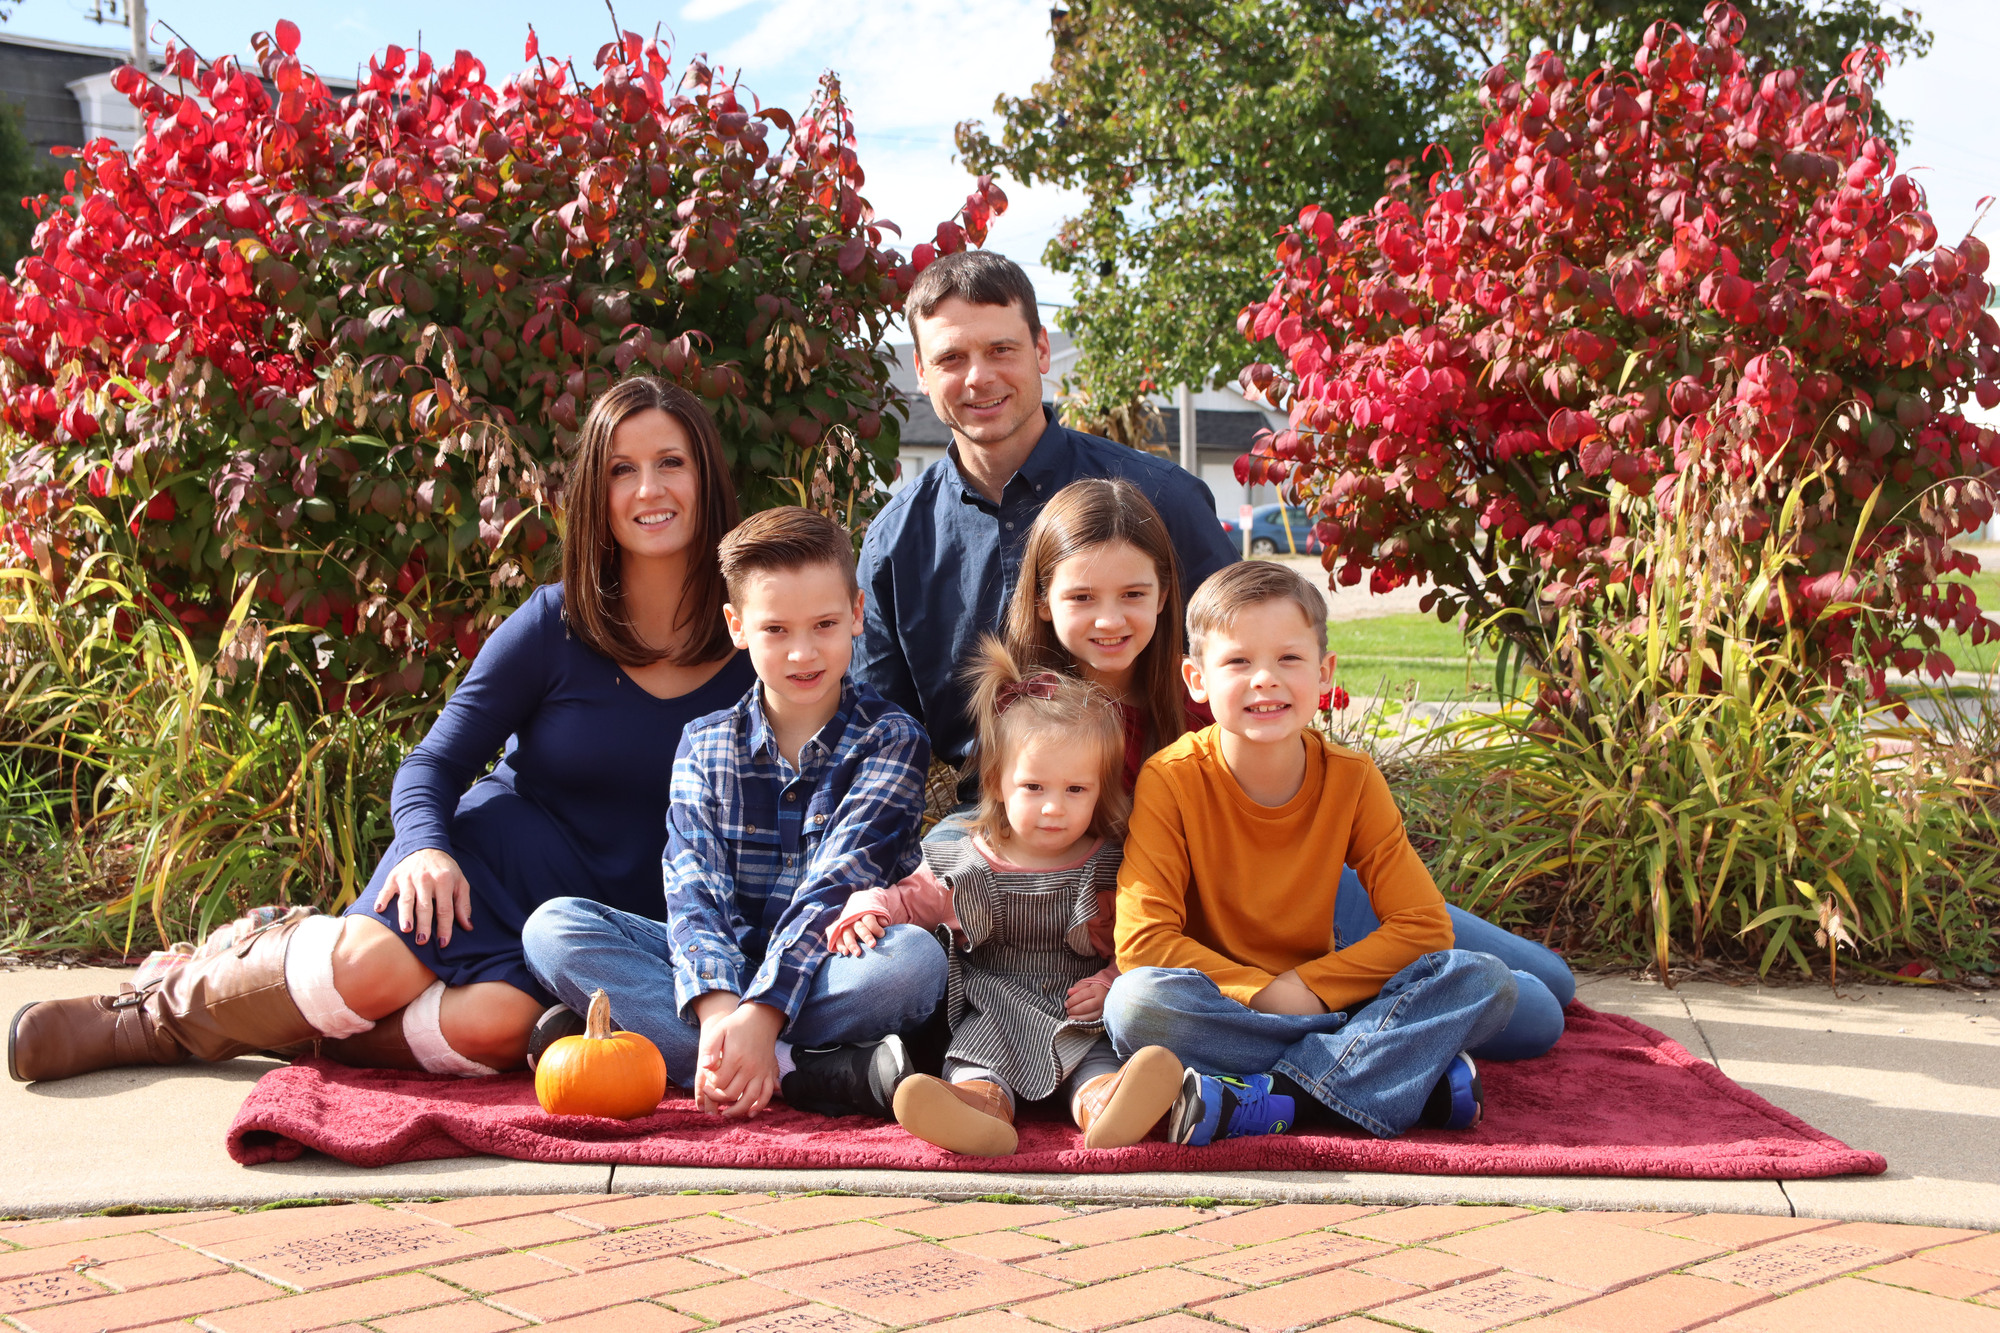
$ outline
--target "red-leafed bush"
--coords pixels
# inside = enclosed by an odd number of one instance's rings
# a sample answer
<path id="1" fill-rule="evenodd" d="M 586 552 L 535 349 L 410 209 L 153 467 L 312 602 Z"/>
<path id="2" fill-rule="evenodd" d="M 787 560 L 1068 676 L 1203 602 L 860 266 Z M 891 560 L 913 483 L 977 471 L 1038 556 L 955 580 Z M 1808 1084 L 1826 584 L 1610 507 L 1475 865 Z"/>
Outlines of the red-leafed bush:
<path id="1" fill-rule="evenodd" d="M 903 259 L 864 199 L 851 122 L 831 75 L 804 117 L 767 107 L 699 60 L 674 75 L 666 51 L 631 33 L 597 53 L 595 85 L 528 43 L 526 70 L 498 87 L 469 52 L 445 62 L 390 46 L 352 96 L 336 100 L 298 57 L 295 26 L 256 37 L 257 69 L 170 48 L 161 82 L 124 68 L 113 77 L 144 115 L 144 136 L 129 156 L 102 140 L 84 146 L 60 201 L 44 201 L 34 251 L 0 292 L 0 420 L 17 433 L 0 490 L 0 543 L 52 572 L 108 535 L 72 521 L 83 493 L 148 572 L 156 598 L 211 647 L 244 580 L 259 582 L 258 618 L 318 627 L 330 685 L 371 681 L 369 692 L 429 689 L 532 584 L 551 578 L 563 454 L 591 400 L 620 374 L 649 370 L 686 384 L 712 404 L 748 508 L 828 487 L 863 497 L 893 469 L 898 432 L 882 335 L 917 272 L 936 253 L 979 243 L 1005 197 L 984 178 L 958 217 Z M 861 447 L 827 446 L 843 426 Z"/>
<path id="2" fill-rule="evenodd" d="M 1240 317 L 1246 335 L 1276 341 L 1283 363 L 1247 367 L 1242 381 L 1290 409 L 1290 428 L 1265 440 L 1238 468 L 1318 503 L 1329 571 L 1380 590 L 1428 579 L 1427 609 L 1491 623 L 1540 663 L 1551 659 L 1562 608 L 1609 614 L 1647 588 L 1649 536 L 1659 515 L 1700 511 L 1714 579 L 1749 586 L 1786 500 L 1798 496 L 1785 573 L 1757 613 L 1773 638 L 1790 631 L 1810 664 L 1836 682 L 1858 667 L 1879 696 L 1887 667 L 1949 672 L 1940 627 L 1983 641 L 2000 635 L 1964 585 L 1938 581 L 1978 566 L 1948 542 L 1992 518 L 2000 441 L 1958 413 L 1968 396 L 1999 403 L 2000 327 L 1986 310 L 1988 250 L 1976 238 L 1942 248 L 1920 191 L 1869 125 L 1879 53 L 1855 53 L 1844 76 L 1815 96 L 1795 71 L 1751 72 L 1735 48 L 1745 23 L 1734 7 L 1712 4 L 1700 40 L 1669 24 L 1650 28 L 1632 68 L 1572 76 L 1554 53 L 1532 56 L 1523 80 L 1496 66 L 1479 93 L 1490 114 L 1479 152 L 1417 193 L 1405 175 L 1369 215 L 1342 221 L 1311 207 L 1279 238 L 1274 289 Z"/>

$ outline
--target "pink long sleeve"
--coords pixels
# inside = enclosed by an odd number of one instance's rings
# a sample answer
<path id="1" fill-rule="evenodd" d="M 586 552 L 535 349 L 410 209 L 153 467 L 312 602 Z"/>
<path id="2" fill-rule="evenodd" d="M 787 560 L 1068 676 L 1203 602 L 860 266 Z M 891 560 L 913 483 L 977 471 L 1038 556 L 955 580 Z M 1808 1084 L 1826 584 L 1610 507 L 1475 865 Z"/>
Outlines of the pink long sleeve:
<path id="1" fill-rule="evenodd" d="M 955 912 L 951 891 L 933 873 L 927 863 L 922 863 L 912 874 L 892 886 L 858 891 L 850 896 L 841 914 L 828 931 L 828 940 L 863 915 L 882 915 L 890 925 L 907 924 L 928 928 L 944 925 L 956 932 L 961 928 Z"/>

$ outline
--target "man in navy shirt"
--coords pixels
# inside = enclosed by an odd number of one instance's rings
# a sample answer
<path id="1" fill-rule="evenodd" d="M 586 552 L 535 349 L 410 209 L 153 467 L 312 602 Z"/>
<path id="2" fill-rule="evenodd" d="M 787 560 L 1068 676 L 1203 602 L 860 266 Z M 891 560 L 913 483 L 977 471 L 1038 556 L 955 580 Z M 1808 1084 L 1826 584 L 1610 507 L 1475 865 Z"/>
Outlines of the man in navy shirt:
<path id="1" fill-rule="evenodd" d="M 929 732 L 934 755 L 962 766 L 975 743 L 961 670 L 983 635 L 998 632 L 1019 570 L 1025 536 L 1047 500 L 1068 483 L 1084 478 L 1123 478 L 1138 484 L 1161 513 L 1177 555 L 1184 597 L 1236 556 L 1216 517 L 1212 494 L 1201 480 L 1159 457 L 1062 426 L 1041 405 L 1041 382 L 1050 365 L 1049 340 L 1040 323 L 1031 282 L 1017 264 L 990 251 L 964 251 L 937 259 L 918 278 L 906 303 L 919 377 L 936 413 L 954 435 L 946 462 L 931 466 L 889 502 L 869 526 L 858 569 L 866 597 L 864 632 L 854 662 L 860 677 L 917 718 Z"/>

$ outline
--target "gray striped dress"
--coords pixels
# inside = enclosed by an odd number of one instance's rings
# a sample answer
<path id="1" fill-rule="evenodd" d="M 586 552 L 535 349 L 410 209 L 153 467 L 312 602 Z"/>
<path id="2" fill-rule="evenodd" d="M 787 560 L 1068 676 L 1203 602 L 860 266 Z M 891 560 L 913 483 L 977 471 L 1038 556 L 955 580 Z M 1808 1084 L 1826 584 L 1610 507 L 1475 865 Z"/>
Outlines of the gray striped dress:
<path id="1" fill-rule="evenodd" d="M 955 1082 L 961 1072 L 997 1074 L 1019 1099 L 1048 1097 L 1077 1067 L 1104 1032 L 1102 1023 L 1070 1020 L 1066 1013 L 1066 994 L 1073 984 L 1102 970 L 1107 961 L 1093 952 L 1088 935 L 1100 891 L 1115 891 L 1122 846 L 1108 839 L 1080 866 L 1053 871 L 995 870 L 971 838 L 925 844 L 925 858 L 935 876 L 950 889 L 965 941 L 952 951 L 946 1007 L 952 1034 L 945 1061 L 945 1078 Z"/>

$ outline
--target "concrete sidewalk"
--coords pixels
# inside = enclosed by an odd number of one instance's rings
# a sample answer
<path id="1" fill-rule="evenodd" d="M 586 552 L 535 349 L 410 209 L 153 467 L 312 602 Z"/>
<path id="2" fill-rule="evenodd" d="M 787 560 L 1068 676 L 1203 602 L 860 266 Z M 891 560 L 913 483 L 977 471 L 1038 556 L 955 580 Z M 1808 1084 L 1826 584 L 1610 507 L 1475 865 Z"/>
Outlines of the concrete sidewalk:
<path id="1" fill-rule="evenodd" d="M 1361 1204 L 1437 1204 L 1463 1200 L 1533 1206 L 1743 1213 L 2000 1229 L 2000 1007 L 1982 994 L 1864 987 L 1841 991 L 1686 983 L 1677 990 L 1616 977 L 1586 978 L 1579 997 L 1593 1007 L 1629 1015 L 1663 1031 L 1746 1086 L 1848 1144 L 1885 1154 L 1887 1175 L 1793 1182 L 1721 1182 L 1562 1177 L 1450 1177 L 1341 1173 L 1239 1173 L 1064 1176 L 840 1171 L 746 1171 L 550 1165 L 478 1157 L 367 1171 L 314 1155 L 283 1165 L 239 1168 L 223 1152 L 224 1129 L 268 1061 L 110 1071 L 49 1085 L 0 1084 L 0 1216 L 50 1216 L 128 1205 L 196 1207 L 293 1199 L 659 1192 L 701 1188 L 792 1192 L 836 1187 L 865 1193 L 961 1198 L 1004 1193 L 1029 1198 L 1127 1202 L 1195 1196 L 1297 1202 L 1339 1200 Z M 121 973 L 103 968 L 0 972 L 0 1015 L 38 998 L 114 990 Z"/>

